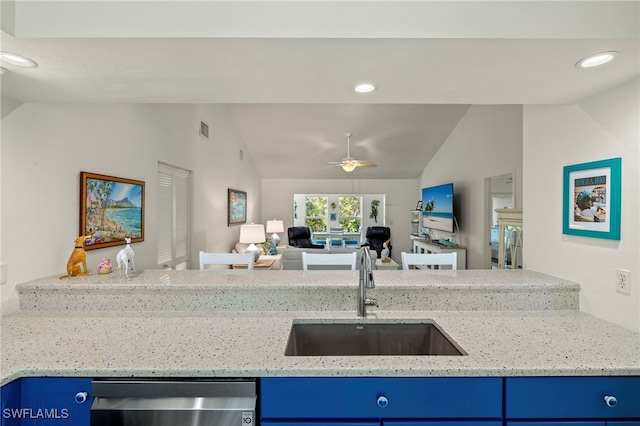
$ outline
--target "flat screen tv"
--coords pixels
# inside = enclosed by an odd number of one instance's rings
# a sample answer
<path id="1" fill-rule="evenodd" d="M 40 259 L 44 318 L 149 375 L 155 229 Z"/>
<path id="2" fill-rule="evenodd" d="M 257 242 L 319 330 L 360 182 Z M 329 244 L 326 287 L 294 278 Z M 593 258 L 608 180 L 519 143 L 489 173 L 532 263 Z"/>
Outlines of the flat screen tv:
<path id="1" fill-rule="evenodd" d="M 433 230 L 437 230 L 454 233 L 453 196 L 453 182 L 447 184 L 424 188 L 422 190 L 422 223 L 424 228 L 428 228 Z"/>

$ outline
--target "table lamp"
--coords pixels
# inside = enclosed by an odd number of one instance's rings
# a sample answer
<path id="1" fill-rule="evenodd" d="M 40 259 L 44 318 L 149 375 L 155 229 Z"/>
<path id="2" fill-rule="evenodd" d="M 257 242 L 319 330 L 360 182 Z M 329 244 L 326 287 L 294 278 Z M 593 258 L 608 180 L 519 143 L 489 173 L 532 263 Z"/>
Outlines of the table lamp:
<path id="1" fill-rule="evenodd" d="M 246 243 L 250 244 L 246 250 L 246 252 L 252 252 L 254 255 L 254 261 L 257 262 L 260 255 L 260 251 L 255 244 L 266 242 L 264 225 L 260 224 L 251 224 L 249 225 L 242 225 L 241 227 L 239 241 L 241 243 Z"/>
<path id="2" fill-rule="evenodd" d="M 266 233 L 273 233 L 271 237 L 274 247 L 280 243 L 280 238 L 277 233 L 280 232 L 284 232 L 284 228 L 283 221 L 274 219 L 272 220 L 268 220 L 266 226 Z"/>

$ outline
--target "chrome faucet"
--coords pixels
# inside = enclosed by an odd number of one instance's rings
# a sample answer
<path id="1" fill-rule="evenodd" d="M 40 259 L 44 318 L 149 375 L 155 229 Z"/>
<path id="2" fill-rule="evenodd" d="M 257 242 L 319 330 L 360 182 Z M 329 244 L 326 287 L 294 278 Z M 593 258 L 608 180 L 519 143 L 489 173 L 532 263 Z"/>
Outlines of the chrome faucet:
<path id="1" fill-rule="evenodd" d="M 378 306 L 376 299 L 370 299 L 366 298 L 366 288 L 375 288 L 374 278 L 373 276 L 371 255 L 367 246 L 362 246 L 361 251 L 359 265 L 359 284 L 357 298 L 357 315 L 363 317 L 367 315 L 366 306 Z"/>

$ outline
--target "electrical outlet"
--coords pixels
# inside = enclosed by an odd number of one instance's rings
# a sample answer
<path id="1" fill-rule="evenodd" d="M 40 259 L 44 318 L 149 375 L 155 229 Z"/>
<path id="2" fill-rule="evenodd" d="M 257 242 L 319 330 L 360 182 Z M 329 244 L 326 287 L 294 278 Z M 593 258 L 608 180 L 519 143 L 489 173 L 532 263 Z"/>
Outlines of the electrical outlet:
<path id="1" fill-rule="evenodd" d="M 630 270 L 616 269 L 615 282 L 617 292 L 625 294 L 630 295 Z"/>

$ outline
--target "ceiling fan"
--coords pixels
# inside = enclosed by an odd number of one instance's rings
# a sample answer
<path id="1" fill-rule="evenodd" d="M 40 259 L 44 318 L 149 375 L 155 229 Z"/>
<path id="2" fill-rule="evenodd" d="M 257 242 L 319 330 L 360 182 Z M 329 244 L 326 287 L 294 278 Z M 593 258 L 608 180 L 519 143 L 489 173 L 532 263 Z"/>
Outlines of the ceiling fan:
<path id="1" fill-rule="evenodd" d="M 373 163 L 366 161 L 362 160 L 358 160 L 350 156 L 350 137 L 352 136 L 351 132 L 346 134 L 347 142 L 347 156 L 339 162 L 330 162 L 331 165 L 336 166 L 340 166 L 346 172 L 352 172 L 358 167 L 376 167 L 377 165 Z"/>

